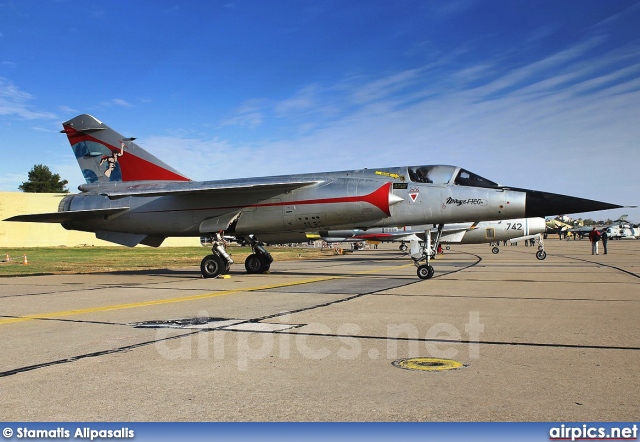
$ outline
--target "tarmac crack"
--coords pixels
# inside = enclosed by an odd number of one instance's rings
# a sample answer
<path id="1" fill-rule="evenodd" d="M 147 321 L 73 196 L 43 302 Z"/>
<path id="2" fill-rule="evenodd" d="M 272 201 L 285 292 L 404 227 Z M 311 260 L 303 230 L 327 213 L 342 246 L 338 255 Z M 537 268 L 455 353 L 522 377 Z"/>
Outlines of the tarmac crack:
<path id="1" fill-rule="evenodd" d="M 0 377 L 6 377 L 22 373 L 52 366 L 70 363 L 84 359 L 89 358 L 115 354 L 154 344 L 159 342 L 168 341 L 199 333 L 200 330 L 197 331 L 155 340 L 148 341 L 121 347 L 105 350 L 78 355 L 67 358 L 17 368 L 5 371 L 0 373 Z"/>
<path id="2" fill-rule="evenodd" d="M 400 294 L 390 293 L 388 294 L 376 294 L 376 296 L 386 296 L 409 297 L 423 297 L 446 298 L 482 299 L 499 299 L 520 300 L 563 301 L 572 302 L 576 301 L 589 302 L 624 302 L 635 303 L 640 302 L 640 300 L 632 299 L 607 299 L 585 298 L 559 298 L 539 297 L 525 296 L 527 297 L 507 296 L 483 296 L 461 295 L 449 295 L 427 294 Z"/>
<path id="3" fill-rule="evenodd" d="M 620 267 L 615 266 L 597 261 L 593 261 L 581 258 L 563 255 L 557 255 L 564 258 L 571 259 L 584 262 L 586 263 L 597 264 L 597 265 L 613 269 L 637 278 L 640 278 L 640 275 Z"/>

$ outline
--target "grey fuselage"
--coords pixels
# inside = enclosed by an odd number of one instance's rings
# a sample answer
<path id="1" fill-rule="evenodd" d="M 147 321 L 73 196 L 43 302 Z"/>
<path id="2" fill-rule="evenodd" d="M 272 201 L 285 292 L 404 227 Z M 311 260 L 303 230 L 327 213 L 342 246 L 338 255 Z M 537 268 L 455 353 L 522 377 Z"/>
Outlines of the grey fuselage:
<path id="1" fill-rule="evenodd" d="M 166 194 L 113 196 L 113 191 L 119 188 L 133 189 L 145 187 L 145 183 L 106 183 L 81 186 L 82 193 L 65 197 L 60 205 L 60 211 L 87 211 L 112 208 L 129 208 L 118 213 L 96 218 L 80 219 L 64 222 L 63 226 L 68 229 L 141 234 L 157 237 L 182 236 L 200 236 L 215 232 L 223 232 L 239 236 L 253 234 L 257 237 L 316 230 L 394 226 L 506 219 L 523 217 L 525 213 L 526 192 L 499 187 L 492 188 L 457 184 L 453 181 L 462 169 L 452 166 L 434 166 L 446 169 L 451 177 L 438 183 L 417 182 L 412 179 L 409 167 L 402 167 L 258 178 L 251 178 L 251 187 L 236 189 L 233 193 L 212 191 L 197 193 L 175 191 L 179 188 L 205 186 L 211 182 L 165 183 Z M 297 182 L 314 183 L 284 191 L 268 187 L 272 183 Z M 239 187 L 244 180 L 214 181 L 219 186 Z"/>

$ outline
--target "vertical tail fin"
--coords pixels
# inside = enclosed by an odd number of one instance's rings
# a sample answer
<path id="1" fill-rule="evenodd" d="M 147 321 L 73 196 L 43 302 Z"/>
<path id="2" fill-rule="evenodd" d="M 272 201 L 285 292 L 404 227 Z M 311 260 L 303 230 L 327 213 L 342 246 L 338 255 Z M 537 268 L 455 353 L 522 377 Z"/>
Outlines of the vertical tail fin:
<path id="1" fill-rule="evenodd" d="M 64 123 L 62 133 L 66 134 L 87 183 L 96 183 L 122 181 L 158 180 L 167 181 L 189 181 L 188 178 L 137 145 L 133 142 L 134 138 L 125 138 L 91 115 L 82 114 Z"/>

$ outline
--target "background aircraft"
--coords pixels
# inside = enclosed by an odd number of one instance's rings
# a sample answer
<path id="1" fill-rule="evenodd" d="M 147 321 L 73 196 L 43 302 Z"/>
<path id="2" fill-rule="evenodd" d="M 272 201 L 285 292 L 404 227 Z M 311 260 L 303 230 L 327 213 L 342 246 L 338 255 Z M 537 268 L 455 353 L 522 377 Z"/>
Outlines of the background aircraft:
<path id="1" fill-rule="evenodd" d="M 623 215 L 617 220 L 610 224 L 596 226 L 598 230 L 606 229 L 610 239 L 634 239 L 640 236 L 640 229 L 634 226 L 627 221 L 628 215 Z M 593 228 L 595 226 L 584 226 L 586 227 L 581 227 L 569 229 L 569 231 L 581 238 L 587 237 Z"/>
<path id="2" fill-rule="evenodd" d="M 546 233 L 549 234 L 558 234 L 561 240 L 568 235 L 567 234 L 574 226 L 562 220 L 561 218 L 567 218 L 565 217 L 557 217 L 553 219 L 548 219 L 546 222 L 546 228 L 547 226 Z"/>
<path id="3" fill-rule="evenodd" d="M 245 269 L 252 274 L 269 270 L 272 259 L 260 241 L 275 243 L 281 235 L 312 231 L 431 224 L 520 218 L 621 208 L 617 205 L 551 193 L 503 186 L 459 167 L 442 165 L 396 167 L 242 179 L 207 181 L 192 181 L 133 142 L 134 138 L 126 138 L 92 116 L 82 114 L 62 124 L 86 181 L 79 189 L 81 193 L 67 196 L 61 201 L 58 212 L 15 216 L 8 221 L 61 223 L 65 228 L 93 232 L 101 239 L 128 246 L 140 244 L 158 246 L 169 236 L 211 236 L 213 240 L 212 254 L 201 260 L 201 271 L 204 277 L 214 277 L 228 270 L 233 261 L 224 248 L 221 235 L 231 235 L 251 245 L 254 252 L 245 261 Z M 433 275 L 433 267 L 429 264 L 430 235 L 427 235 L 423 250 L 425 264 L 416 263 L 420 277 Z"/>
<path id="4" fill-rule="evenodd" d="M 446 244 L 472 244 L 495 243 L 499 244 L 502 240 L 515 242 L 535 238 L 539 238 L 541 234 L 545 232 L 545 218 L 535 217 L 537 218 L 524 218 L 507 220 L 459 223 L 449 224 L 443 227 L 439 241 L 437 237 L 438 229 L 432 225 L 406 226 L 398 228 L 375 228 L 364 230 L 318 231 L 320 239 L 330 242 L 362 241 L 401 242 L 400 250 L 407 250 L 408 246 L 404 243 L 413 240 L 424 241 L 426 231 L 430 232 L 433 244 L 439 243 Z M 496 244 L 492 249 L 493 253 L 499 253 L 499 248 Z M 546 254 L 539 253 L 539 259 L 544 259 Z"/>

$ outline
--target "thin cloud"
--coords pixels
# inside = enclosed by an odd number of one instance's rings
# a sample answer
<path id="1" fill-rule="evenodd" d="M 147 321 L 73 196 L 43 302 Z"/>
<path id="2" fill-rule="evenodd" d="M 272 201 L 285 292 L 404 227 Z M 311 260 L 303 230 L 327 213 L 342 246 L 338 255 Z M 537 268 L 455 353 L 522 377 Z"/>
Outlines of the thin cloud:
<path id="1" fill-rule="evenodd" d="M 610 27 L 615 26 L 615 22 L 624 18 L 628 15 L 640 11 L 640 4 L 637 3 L 630 6 L 622 11 L 607 18 L 592 26 L 592 30 L 602 30 Z"/>
<path id="2" fill-rule="evenodd" d="M 232 126 L 249 127 L 253 128 L 262 124 L 264 120 L 265 101 L 261 100 L 251 100 L 246 102 L 233 111 L 231 116 L 219 122 L 216 127 L 221 128 L 227 126 Z"/>
<path id="3" fill-rule="evenodd" d="M 56 115 L 50 112 L 33 110 L 29 103 L 35 98 L 30 94 L 21 90 L 11 82 L 4 78 L 0 78 L 0 115 L 15 116 L 26 119 L 45 119 L 56 118 Z"/>
<path id="4" fill-rule="evenodd" d="M 78 112 L 77 110 L 68 106 L 58 106 L 58 110 L 63 114 L 68 115 L 73 114 L 77 114 Z"/>
<path id="5" fill-rule="evenodd" d="M 431 13 L 439 17 L 444 17 L 461 13 L 466 11 L 472 8 L 476 3 L 474 0 L 452 0 L 448 1 L 442 2 L 437 1 L 435 2 L 429 3 L 428 8 Z"/>
<path id="6" fill-rule="evenodd" d="M 274 109 L 277 114 L 288 114 L 292 112 L 298 112 L 307 110 L 315 106 L 318 101 L 318 95 L 322 93 L 321 88 L 317 85 L 309 85 L 300 90 L 294 97 L 285 100 L 276 104 Z"/>
<path id="7" fill-rule="evenodd" d="M 122 99 L 116 98 L 111 101 L 112 104 L 116 106 L 124 107 L 128 108 L 133 107 L 135 106 Z"/>
<path id="8" fill-rule="evenodd" d="M 540 77 L 556 69 L 560 69 L 572 61 L 578 60 L 586 55 L 588 51 L 598 46 L 603 41 L 603 37 L 593 37 L 572 47 L 551 55 L 550 56 L 513 70 L 502 77 L 498 78 L 479 88 L 485 95 L 489 95 L 501 92 L 511 88 L 521 86 L 530 82 L 539 80 Z"/>
<path id="9" fill-rule="evenodd" d="M 415 84 L 421 77 L 421 69 L 413 69 L 394 74 L 373 82 L 357 90 L 353 95 L 354 102 L 363 103 L 375 101 L 387 96 L 393 95 Z"/>
<path id="10" fill-rule="evenodd" d="M 115 98 L 110 100 L 99 103 L 100 108 L 101 107 L 114 107 L 131 108 L 135 107 L 134 105 L 121 98 Z"/>

